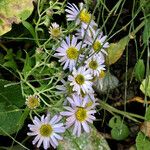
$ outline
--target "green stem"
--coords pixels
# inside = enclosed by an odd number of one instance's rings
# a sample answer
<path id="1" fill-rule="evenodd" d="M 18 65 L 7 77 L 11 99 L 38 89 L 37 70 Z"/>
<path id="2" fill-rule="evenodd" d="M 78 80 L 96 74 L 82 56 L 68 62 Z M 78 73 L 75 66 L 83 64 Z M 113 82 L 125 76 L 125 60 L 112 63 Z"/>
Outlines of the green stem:
<path id="1" fill-rule="evenodd" d="M 100 106 L 104 109 L 110 112 L 115 112 L 115 113 L 123 115 L 123 116 L 128 118 L 136 122 L 141 122 L 136 119 L 134 118 L 136 118 L 140 119 L 145 120 L 145 117 L 135 114 L 134 114 L 127 112 L 122 111 L 115 108 L 111 106 L 105 102 L 104 101 L 100 101 Z"/>

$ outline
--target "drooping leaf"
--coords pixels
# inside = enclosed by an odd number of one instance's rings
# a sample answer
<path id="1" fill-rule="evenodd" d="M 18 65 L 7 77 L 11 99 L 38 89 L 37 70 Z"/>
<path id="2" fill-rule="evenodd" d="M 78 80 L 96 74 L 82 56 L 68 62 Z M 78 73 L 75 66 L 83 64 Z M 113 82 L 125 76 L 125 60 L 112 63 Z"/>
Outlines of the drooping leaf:
<path id="1" fill-rule="evenodd" d="M 136 146 L 137 150 L 149 150 L 150 146 L 150 139 L 147 137 L 141 132 L 139 132 L 136 138 Z"/>
<path id="2" fill-rule="evenodd" d="M 6 33 L 11 30 L 11 27 L 12 23 L 17 23 L 17 24 L 21 22 L 22 20 L 26 20 L 31 14 L 33 10 L 33 6 L 32 2 L 34 1 L 31 0 L 0 0 L 0 36 Z"/>
<path id="3" fill-rule="evenodd" d="M 99 93 L 104 93 L 108 91 L 108 89 L 111 90 L 117 87 L 119 83 L 119 81 L 115 76 L 108 72 L 107 72 L 105 76 L 106 77 L 101 78 L 97 78 L 94 85 L 95 90 Z"/>
<path id="4" fill-rule="evenodd" d="M 12 134 L 18 131 L 20 130 L 18 129 L 20 129 L 22 125 L 19 122 L 19 121 L 21 117 L 22 113 L 17 107 L 12 105 L 8 106 L 5 105 L 5 103 L 0 103 L 0 119 L 1 117 L 0 122 L 0 135 L 5 135 Z"/>
<path id="5" fill-rule="evenodd" d="M 141 59 L 139 59 L 135 66 L 134 73 L 135 71 L 135 77 L 138 81 L 142 81 L 142 80 L 144 77 L 145 72 L 145 68 L 144 61 Z"/>
<path id="6" fill-rule="evenodd" d="M 80 150 L 78 149 L 87 150 L 110 150 L 110 149 L 106 141 L 97 131 L 94 127 L 93 127 L 90 133 L 82 133 L 80 137 L 77 137 L 73 136 L 71 132 L 69 130 L 67 133 L 67 130 L 65 136 L 64 134 L 64 139 L 61 141 L 60 142 L 58 147 L 56 148 L 59 150 Z"/>
<path id="7" fill-rule="evenodd" d="M 107 65 L 111 65 L 115 63 L 117 60 L 118 62 L 118 59 L 122 56 L 123 52 L 125 49 L 125 48 L 127 45 L 129 41 L 129 37 L 127 36 L 123 38 L 118 42 L 116 43 L 111 43 L 109 48 L 107 50 L 108 56 L 107 54 L 106 61 Z"/>
<path id="8" fill-rule="evenodd" d="M 24 105 L 25 101 L 23 97 L 22 96 L 21 89 L 20 85 L 13 85 L 14 84 L 12 82 L 4 80 L 0 80 L 0 102 L 4 102 L 8 104 L 9 105 L 14 105 L 18 107 L 20 107 Z M 11 86 L 6 86 L 9 85 Z M 9 84 L 13 84 L 11 85 Z"/>
<path id="9" fill-rule="evenodd" d="M 140 89 L 145 95 L 150 97 L 150 76 L 149 74 L 148 78 L 143 80 L 140 86 Z"/>

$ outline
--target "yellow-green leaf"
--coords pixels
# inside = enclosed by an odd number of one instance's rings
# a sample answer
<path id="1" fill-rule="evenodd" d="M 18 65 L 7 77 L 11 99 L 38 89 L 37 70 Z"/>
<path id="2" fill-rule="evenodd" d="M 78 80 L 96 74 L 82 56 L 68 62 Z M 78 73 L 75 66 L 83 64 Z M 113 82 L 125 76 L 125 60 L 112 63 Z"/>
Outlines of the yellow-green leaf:
<path id="1" fill-rule="evenodd" d="M 149 74 L 148 78 L 144 79 L 141 84 L 140 87 L 140 89 L 145 95 L 150 97 L 150 76 Z"/>
<path id="2" fill-rule="evenodd" d="M 31 14 L 33 10 L 33 7 L 32 0 L 0 0 L 0 36 L 6 33 L 11 30 L 11 27 L 12 23 L 16 23 L 17 24 L 21 22 L 22 20 L 26 20 Z"/>
<path id="3" fill-rule="evenodd" d="M 108 56 L 107 54 L 106 61 L 107 65 L 110 65 L 115 63 L 122 55 L 124 50 L 128 43 L 130 38 L 127 36 L 123 38 L 118 42 L 116 43 L 111 43 L 109 48 L 107 50 Z"/>

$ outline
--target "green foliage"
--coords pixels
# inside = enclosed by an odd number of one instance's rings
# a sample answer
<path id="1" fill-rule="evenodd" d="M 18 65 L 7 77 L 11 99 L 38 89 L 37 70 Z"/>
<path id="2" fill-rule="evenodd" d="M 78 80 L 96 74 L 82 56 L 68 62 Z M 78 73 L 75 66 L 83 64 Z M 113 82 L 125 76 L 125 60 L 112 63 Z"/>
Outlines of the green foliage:
<path id="1" fill-rule="evenodd" d="M 143 41 L 146 45 L 148 40 L 149 42 L 150 34 L 150 27 L 149 29 L 150 25 L 150 17 L 149 17 L 145 19 L 145 25 L 143 33 Z"/>
<path id="2" fill-rule="evenodd" d="M 21 22 L 22 20 L 26 20 L 29 17 L 33 10 L 33 7 L 32 0 L 1 0 L 0 3 L 0 15 L 1 13 L 0 18 L 0 35 L 2 35 L 6 33 L 11 30 L 11 27 L 12 23 L 17 23 L 17 24 Z"/>
<path id="3" fill-rule="evenodd" d="M 149 150 L 150 146 L 150 139 L 147 137 L 141 132 L 139 132 L 136 139 L 136 144 L 137 150 Z"/>
<path id="4" fill-rule="evenodd" d="M 143 59 L 139 59 L 135 66 L 134 70 L 135 74 L 135 78 L 139 81 L 142 81 L 144 77 L 145 71 L 145 67 Z"/>
<path id="5" fill-rule="evenodd" d="M 25 103 L 24 97 L 23 99 L 21 92 L 21 88 L 20 85 L 16 85 L 13 83 L 9 81 L 4 80 L 0 80 L 0 96 L 1 94 L 0 103 L 0 135 L 5 135 L 12 134 L 19 131 L 19 130 L 22 126 L 24 123 L 24 121 L 28 115 L 28 110 L 23 111 L 18 108 L 22 107 Z"/>
<path id="6" fill-rule="evenodd" d="M 13 54 L 13 50 L 12 49 L 8 49 L 7 52 L 7 53 L 4 57 L 3 59 L 6 61 L 3 63 L 3 66 L 10 68 L 14 70 L 18 69 L 17 68 L 17 65 L 15 59 L 15 55 Z"/>
<path id="7" fill-rule="evenodd" d="M 34 39 L 36 38 L 35 32 L 33 27 L 32 24 L 26 21 L 22 21 L 22 25 L 23 23 L 24 27 L 26 27 L 26 29 L 30 32 Z"/>
<path id="8" fill-rule="evenodd" d="M 109 126 L 112 128 L 111 133 L 112 138 L 116 140 L 123 140 L 127 138 L 129 136 L 130 132 L 128 126 L 125 124 L 124 123 L 119 116 L 116 116 L 112 118 L 111 119 L 109 122 Z"/>
<path id="9" fill-rule="evenodd" d="M 4 102 L 9 105 L 14 105 L 18 107 L 20 107 L 24 105 L 25 101 L 23 97 L 22 96 L 21 89 L 20 85 L 13 85 L 13 83 L 9 81 L 4 80 L 0 80 L 0 93 L 1 97 L 0 98 L 0 102 Z"/>
<path id="10" fill-rule="evenodd" d="M 140 89 L 145 95 L 150 97 L 150 76 L 149 74 L 148 78 L 144 79 L 141 84 L 140 87 Z"/>
<path id="11" fill-rule="evenodd" d="M 150 121 L 150 105 L 146 110 L 145 116 L 145 120 L 148 121 Z"/>
<path id="12" fill-rule="evenodd" d="M 138 134 L 136 138 L 136 144 L 137 150 L 149 150 L 150 144 L 149 131 L 149 127 L 150 123 L 149 125 L 150 117 L 150 105 L 146 110 L 145 116 L 145 120 L 141 127 L 141 130 Z"/>
<path id="13" fill-rule="evenodd" d="M 143 41 L 146 45 L 149 40 L 150 36 L 150 27 L 149 29 L 150 25 L 150 15 L 149 17 L 150 11 L 150 4 L 149 0 L 140 0 L 140 5 L 143 11 L 144 16 L 144 20 L 145 24 L 143 34 Z"/>
<path id="14" fill-rule="evenodd" d="M 113 128 L 120 125 L 121 123 L 122 125 L 122 121 L 120 116 L 114 116 L 116 117 L 112 117 L 109 122 L 109 127 Z"/>
<path id="15" fill-rule="evenodd" d="M 80 150 L 78 149 L 87 150 L 96 150 L 100 149 L 105 150 L 110 150 L 110 149 L 106 141 L 97 131 L 94 127 L 92 127 L 92 131 L 89 133 L 81 133 L 83 134 L 79 137 L 76 137 L 72 135 L 73 134 L 69 132 L 71 131 L 66 132 L 64 136 L 64 139 L 63 140 L 59 142 L 59 145 L 57 149 L 60 150 Z"/>
<path id="16" fill-rule="evenodd" d="M 26 79 L 28 75 L 32 68 L 31 63 L 31 58 L 30 58 L 28 53 L 26 53 L 26 58 L 24 64 L 24 66 L 22 72 L 25 78 Z"/>
<path id="17" fill-rule="evenodd" d="M 108 54 L 106 58 L 106 61 L 107 65 L 111 65 L 115 63 L 117 60 L 118 62 L 118 59 L 122 56 L 123 52 L 125 49 L 125 48 L 127 45 L 129 41 L 129 37 L 127 36 L 123 38 L 118 42 L 116 43 L 111 43 L 109 47 L 108 49 L 107 47 L 107 52 Z"/>
<path id="18" fill-rule="evenodd" d="M 18 131 L 22 125 L 21 123 L 20 125 L 20 120 L 22 113 L 17 107 L 12 105 L 8 106 L 7 107 L 5 103 L 0 103 L 0 119 L 1 117 L 0 122 L 0 135 L 5 135 L 12 134 Z"/>

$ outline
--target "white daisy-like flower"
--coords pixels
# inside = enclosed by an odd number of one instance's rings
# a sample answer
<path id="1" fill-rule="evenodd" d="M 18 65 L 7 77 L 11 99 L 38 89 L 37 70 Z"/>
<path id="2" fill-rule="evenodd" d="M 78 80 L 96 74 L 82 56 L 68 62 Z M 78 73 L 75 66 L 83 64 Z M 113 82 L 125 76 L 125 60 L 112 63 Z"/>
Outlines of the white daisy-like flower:
<path id="1" fill-rule="evenodd" d="M 44 149 L 48 149 L 50 146 L 51 144 L 55 149 L 57 145 L 58 147 L 58 140 L 62 140 L 63 138 L 58 134 L 65 132 L 65 126 L 64 128 L 63 123 L 58 123 L 61 119 L 63 117 L 55 115 L 51 120 L 50 118 L 50 114 L 46 114 L 48 115 L 46 117 L 42 116 L 40 119 L 35 116 L 33 122 L 33 124 L 29 124 L 28 126 L 31 131 L 26 134 L 29 136 L 36 136 L 32 142 L 34 146 L 37 142 L 37 147 L 39 148 L 43 142 L 43 145 Z"/>
<path id="2" fill-rule="evenodd" d="M 90 46 L 92 46 L 91 49 L 91 53 L 101 53 L 101 52 L 107 55 L 107 52 L 104 50 L 109 47 L 109 43 L 107 42 L 106 41 L 107 36 L 105 35 L 104 37 L 103 35 L 102 31 L 101 33 L 99 29 L 95 30 L 97 31 L 93 30 L 92 31 L 92 37 L 89 36 L 87 40 L 84 42 Z"/>
<path id="3" fill-rule="evenodd" d="M 92 89 L 93 82 L 91 81 L 93 77 L 92 76 L 90 73 L 90 70 L 88 70 L 84 67 L 80 67 L 80 69 L 79 67 L 77 71 L 74 67 L 73 70 L 72 75 L 70 75 L 68 76 L 68 80 L 71 82 L 70 85 L 73 86 L 73 91 L 76 91 L 78 95 L 82 94 L 82 93 L 86 94 L 87 93 L 94 93 L 93 88 Z"/>
<path id="4" fill-rule="evenodd" d="M 105 70 L 105 65 L 104 64 L 105 60 L 103 55 L 101 54 L 94 54 L 94 55 L 87 59 L 85 62 L 87 69 L 89 69 L 91 74 L 95 77 L 96 75 L 98 77 L 101 71 L 104 70 Z"/>
<path id="5" fill-rule="evenodd" d="M 49 32 L 53 39 L 59 39 L 60 38 L 62 34 L 62 30 L 60 26 L 55 22 L 54 23 L 53 22 L 49 28 Z"/>
<path id="6" fill-rule="evenodd" d="M 75 66 L 77 62 L 77 60 L 80 61 L 82 59 L 83 55 L 79 54 L 79 51 L 81 47 L 82 42 L 77 43 L 77 39 L 74 35 L 71 40 L 70 37 L 71 36 L 67 37 L 66 36 L 66 40 L 63 40 L 61 44 L 61 46 L 56 49 L 56 52 L 59 52 L 53 55 L 61 59 L 58 61 L 61 62 L 62 65 L 64 65 L 63 69 L 65 70 L 65 69 L 69 68 L 70 71 L 72 71 Z"/>
<path id="7" fill-rule="evenodd" d="M 66 16 L 68 21 L 75 21 L 76 25 L 82 24 L 81 25 L 85 30 L 88 26 L 88 24 L 92 27 L 97 26 L 97 25 L 91 17 L 93 16 L 83 7 L 83 3 L 80 3 L 80 10 L 74 3 L 72 4 L 68 3 L 67 8 L 65 11 L 67 12 L 67 15 Z"/>
<path id="8" fill-rule="evenodd" d="M 71 107 L 65 106 L 64 108 L 68 111 L 61 112 L 61 115 L 69 117 L 66 120 L 66 128 L 68 128 L 72 126 L 73 125 L 74 125 L 73 134 L 73 135 L 77 135 L 79 137 L 81 135 L 82 129 L 82 127 L 84 131 L 88 133 L 90 132 L 90 129 L 88 123 L 93 123 L 93 122 L 96 118 L 94 117 L 94 113 L 96 113 L 96 110 L 93 108 L 95 108 L 95 104 L 93 104 L 90 106 L 88 106 L 88 102 L 86 98 L 82 98 L 81 96 L 76 95 L 72 95 L 72 98 L 69 97 L 67 98 L 71 105 Z"/>

